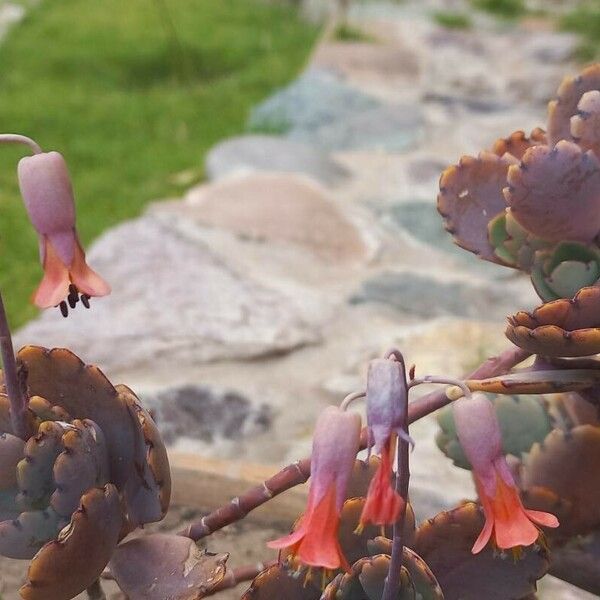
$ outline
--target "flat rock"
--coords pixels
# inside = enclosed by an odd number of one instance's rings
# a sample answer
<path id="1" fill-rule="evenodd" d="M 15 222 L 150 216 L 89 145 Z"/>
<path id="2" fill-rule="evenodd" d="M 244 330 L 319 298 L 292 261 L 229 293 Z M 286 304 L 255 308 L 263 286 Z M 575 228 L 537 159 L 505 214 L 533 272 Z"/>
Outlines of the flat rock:
<path id="1" fill-rule="evenodd" d="M 227 230 L 245 239 L 279 243 L 305 250 L 322 259 L 336 264 L 361 261 L 367 256 L 367 250 L 358 229 L 343 214 L 327 191 L 315 181 L 295 174 L 255 173 L 247 175 L 229 178 L 195 188 L 188 193 L 183 203 L 173 209 L 185 215 L 186 220 L 205 226 Z"/>
<path id="2" fill-rule="evenodd" d="M 141 394 L 144 406 L 151 411 L 166 443 L 171 444 L 182 438 L 189 438 L 198 441 L 213 444 L 221 440 L 234 440 L 239 441 L 266 432 L 272 424 L 272 412 L 270 406 L 264 403 L 256 406 L 245 396 L 234 390 L 221 390 L 205 385 L 183 385 L 148 394 Z"/>
<path id="3" fill-rule="evenodd" d="M 350 299 L 352 303 L 376 302 L 387 305 L 405 314 L 410 314 L 425 318 L 429 318 L 452 315 L 453 316 L 486 319 L 501 318 L 515 308 L 515 298 L 511 295 L 507 298 L 506 287 L 486 285 L 475 286 L 466 281 L 450 280 L 443 280 L 408 271 L 386 271 L 378 274 L 364 282 L 361 290 Z"/>
<path id="4" fill-rule="evenodd" d="M 258 135 L 246 135 L 225 140 L 211 149 L 206 158 L 205 169 L 209 179 L 216 180 L 234 174 L 245 174 L 257 171 L 288 172 L 304 173 L 325 184 L 335 184 L 348 175 L 347 171 L 327 155 L 315 147 L 278 136 Z"/>
<path id="5" fill-rule="evenodd" d="M 308 130 L 297 128 L 291 130 L 288 135 L 293 139 L 310 142 L 330 151 L 366 150 L 394 152 L 403 152 L 415 146 L 421 139 L 424 134 L 424 121 L 420 107 L 415 102 L 405 104 L 387 104 L 347 115 L 344 119 L 337 118 L 315 130 Z"/>
<path id="6" fill-rule="evenodd" d="M 186 238 L 179 232 L 174 232 L 151 216 L 145 216 L 112 229 L 98 240 L 89 254 L 90 263 L 112 284 L 113 293 L 105 298 L 92 299 L 92 308 L 88 312 L 80 305 L 64 320 L 56 310 L 47 310 L 17 333 L 16 346 L 27 344 L 68 347 L 84 359 L 110 371 L 145 366 L 150 369 L 158 361 L 166 362 L 174 369 L 225 359 L 245 359 L 282 354 L 319 340 L 316 325 L 307 321 L 295 298 L 256 282 L 230 268 L 199 239 Z"/>
<path id="7" fill-rule="evenodd" d="M 382 104 L 375 98 L 357 89 L 346 84 L 333 74 L 320 69 L 310 69 L 285 88 L 277 92 L 253 109 L 249 122 L 250 129 L 254 131 L 269 132 L 285 132 L 295 130 L 306 132 L 313 131 L 336 120 L 344 120 L 350 115 L 378 107 Z"/>

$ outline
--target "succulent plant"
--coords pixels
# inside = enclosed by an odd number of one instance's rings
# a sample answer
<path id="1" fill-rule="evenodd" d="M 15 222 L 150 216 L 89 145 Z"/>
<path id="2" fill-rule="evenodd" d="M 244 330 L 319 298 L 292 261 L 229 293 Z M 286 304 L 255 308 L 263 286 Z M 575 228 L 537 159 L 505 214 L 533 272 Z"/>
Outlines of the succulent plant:
<path id="1" fill-rule="evenodd" d="M 546 404 L 543 399 L 536 396 L 507 396 L 496 396 L 491 399 L 501 428 L 503 449 L 505 454 L 510 454 L 519 458 L 530 450 L 534 443 L 543 441 L 552 428 L 553 424 Z M 453 461 L 456 466 L 467 469 L 471 468 L 458 439 L 455 426 L 452 406 L 447 406 L 438 413 L 437 418 L 440 429 L 436 436 L 436 442 L 439 448 Z"/>
<path id="2" fill-rule="evenodd" d="M 600 62 L 586 69 L 578 77 L 566 79 L 560 87 L 556 99 L 549 104 L 548 135 L 538 128 L 528 137 L 521 131 L 496 142 L 491 151 L 484 151 L 477 157 L 463 157 L 456 166 L 448 167 L 441 177 L 438 207 L 446 228 L 454 237 L 456 243 L 483 259 L 528 273 L 537 292 L 544 302 L 574 298 L 580 290 L 597 285 L 600 280 L 600 248 L 597 243 L 600 232 Z M 568 344 L 560 344 L 553 333 L 550 344 L 552 355 L 578 356 L 600 352 L 600 343 L 590 341 L 598 332 L 571 336 L 572 329 L 566 329 Z M 508 336 L 515 344 L 537 353 L 539 333 L 518 334 L 513 329 L 522 326 L 522 312 L 510 322 Z M 581 329 L 600 325 L 591 317 Z"/>
<path id="3" fill-rule="evenodd" d="M 414 548 L 415 552 L 426 562 L 443 590 L 445 600 L 509 600 L 523 597 L 535 592 L 535 582 L 547 572 L 549 566 L 548 553 L 543 544 L 537 544 L 521 550 L 519 554 L 510 557 L 498 552 L 489 546 L 481 552 L 475 555 L 471 553 L 471 548 L 483 524 L 483 516 L 478 505 L 470 501 L 450 511 L 441 513 L 425 522 L 418 528 Z"/>
<path id="4" fill-rule="evenodd" d="M 34 433 L 26 442 L 18 438 L 12 432 L 8 415 L 9 404 L 5 395 L 0 396 L 0 554 L 11 558 L 32 559 L 26 584 L 21 590 L 22 597 L 28 600 L 68 600 L 90 586 L 105 568 L 122 536 L 141 525 L 162 519 L 168 507 L 170 496 L 170 473 L 165 447 L 151 418 L 130 389 L 124 386 L 113 386 L 97 367 L 86 365 L 68 350 L 58 349 L 51 350 L 30 346 L 18 352 L 17 360 L 24 384 L 31 399 L 28 405 L 28 417 Z"/>

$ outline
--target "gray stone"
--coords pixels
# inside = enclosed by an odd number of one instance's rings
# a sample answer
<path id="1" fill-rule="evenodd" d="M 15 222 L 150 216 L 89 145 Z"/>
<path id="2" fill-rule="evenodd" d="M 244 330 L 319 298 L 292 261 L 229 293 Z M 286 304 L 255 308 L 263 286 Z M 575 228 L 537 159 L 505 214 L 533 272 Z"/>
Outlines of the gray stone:
<path id="1" fill-rule="evenodd" d="M 408 271 L 402 272 L 383 272 L 364 282 L 361 290 L 350 299 L 351 303 L 358 304 L 368 302 L 375 302 L 385 304 L 405 314 L 411 314 L 419 317 L 428 318 L 452 315 L 453 316 L 484 319 L 493 318 L 498 315 L 504 315 L 514 310 L 514 297 L 507 298 L 506 289 L 491 285 L 477 286 L 461 281 L 443 281 Z"/>
<path id="2" fill-rule="evenodd" d="M 205 167 L 208 178 L 214 180 L 233 174 L 247 173 L 255 171 L 276 171 L 304 173 L 326 184 L 335 184 L 348 175 L 347 171 L 327 155 L 311 145 L 293 141 L 282 137 L 263 135 L 247 135 L 226 140 L 212 148 L 208 154 L 206 160 Z"/>
<path id="3" fill-rule="evenodd" d="M 367 150 L 395 152 L 402 152 L 416 145 L 422 137 L 424 122 L 420 108 L 416 104 L 396 105 L 384 105 L 346 115 L 342 118 L 336 118 L 328 124 L 323 125 L 315 130 L 308 130 L 297 128 L 292 129 L 289 134 L 291 138 L 311 142 L 328 150 Z"/>
<path id="4" fill-rule="evenodd" d="M 503 278 L 511 274 L 511 271 L 480 259 L 454 244 L 452 237 L 443 227 L 442 220 L 434 204 L 421 202 L 408 202 L 394 205 L 382 212 L 382 216 L 400 228 L 402 232 L 413 237 L 417 240 L 433 247 L 437 250 L 456 259 L 462 267 L 492 278 Z"/>
<path id="5" fill-rule="evenodd" d="M 31 343 L 47 346 L 69 347 L 84 360 L 97 364 L 109 371 L 123 370 L 143 366 L 150 369 L 158 361 L 184 371 L 189 366 L 222 359 L 247 359 L 281 354 L 320 340 L 317 328 L 307 321 L 296 299 L 257 282 L 229 267 L 199 239 L 188 238 L 149 215 L 113 228 L 99 239 L 89 254 L 90 263 L 113 286 L 113 292 L 105 298 L 93 299 L 90 312 L 80 306 L 64 320 L 56 310 L 46 311 L 20 331 L 16 338 L 17 346 Z"/>
<path id="6" fill-rule="evenodd" d="M 343 120 L 349 115 L 379 107 L 381 103 L 376 99 L 344 83 L 331 73 L 317 69 L 312 69 L 299 76 L 295 81 L 266 100 L 252 111 L 249 122 L 249 128 L 254 131 L 279 133 L 294 130 L 306 132 L 314 131 L 337 120 Z"/>
<path id="7" fill-rule="evenodd" d="M 142 394 L 142 400 L 145 407 L 151 410 L 165 442 L 171 444 L 184 437 L 213 444 L 218 438 L 229 440 L 239 440 L 266 432 L 272 426 L 272 409 L 265 403 L 255 407 L 248 398 L 233 390 L 220 391 L 208 386 L 192 385 L 185 385 L 150 394 Z"/>

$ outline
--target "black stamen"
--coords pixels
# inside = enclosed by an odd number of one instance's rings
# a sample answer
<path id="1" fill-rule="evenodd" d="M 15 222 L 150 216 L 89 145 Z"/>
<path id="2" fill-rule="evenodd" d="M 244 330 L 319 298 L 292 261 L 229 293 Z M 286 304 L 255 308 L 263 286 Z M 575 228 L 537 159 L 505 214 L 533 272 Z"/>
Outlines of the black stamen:
<path id="1" fill-rule="evenodd" d="M 59 305 L 59 306 L 62 316 L 66 318 L 68 315 L 68 310 L 67 303 L 64 301 L 62 301 Z"/>
<path id="2" fill-rule="evenodd" d="M 81 297 L 81 301 L 85 308 L 88 309 L 90 308 L 90 304 L 89 302 L 90 296 L 86 294 L 82 294 Z"/>

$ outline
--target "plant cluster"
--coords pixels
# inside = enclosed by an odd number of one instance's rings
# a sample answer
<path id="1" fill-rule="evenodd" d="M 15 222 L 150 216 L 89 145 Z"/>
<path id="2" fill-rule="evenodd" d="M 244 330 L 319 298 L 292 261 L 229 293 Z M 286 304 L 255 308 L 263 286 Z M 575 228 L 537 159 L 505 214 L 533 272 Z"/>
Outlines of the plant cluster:
<path id="1" fill-rule="evenodd" d="M 0 398 L 0 555 L 32 561 L 20 596 L 27 600 L 68 600 L 86 590 L 91 598 L 102 598 L 100 577 L 112 577 L 131 600 L 196 600 L 247 580 L 253 580 L 242 600 L 503 600 L 535 598 L 536 581 L 549 572 L 599 594 L 598 568 L 600 421 L 600 311 L 600 63 L 563 82 L 550 106 L 547 131 L 516 132 L 474 157 L 465 157 L 442 173 L 438 206 L 446 227 L 459 245 L 492 263 L 527 273 L 543 303 L 532 312 L 521 311 L 509 317 L 506 335 L 514 345 L 461 378 L 416 375 L 395 348 L 370 362 L 365 388 L 326 408 L 315 423 L 312 456 L 288 467 L 176 534 L 131 534 L 144 525 L 162 519 L 168 510 L 171 484 L 167 454 L 156 425 L 129 387 L 111 384 L 97 367 L 86 365 L 68 350 L 24 347 L 15 356 L 4 312 L 0 302 L 0 348 L 4 365 Z M 73 195 L 65 162 L 57 152 L 46 153 L 28 137 L 6 134 L 0 142 L 25 143 L 34 155 L 21 160 L 18 171 L 20 188 L 31 221 L 38 234 L 44 277 L 33 299 L 39 307 L 58 306 L 63 314 L 111 291 L 102 278 L 88 267 L 75 228 Z M 226 555 L 201 551 L 197 543 L 288 489 L 310 479 L 307 507 L 288 534 L 268 544 L 279 551 L 279 559 L 270 565 L 229 570 Z M 460 468 L 472 470 L 477 496 L 416 526 L 410 499 L 410 447 L 419 443 L 409 436 L 410 424 L 437 411 L 439 424 L 438 446 Z M 408 397 L 421 384 L 440 384 L 445 387 L 412 400 Z M 367 418 L 364 425 L 354 405 L 365 401 Z"/>

